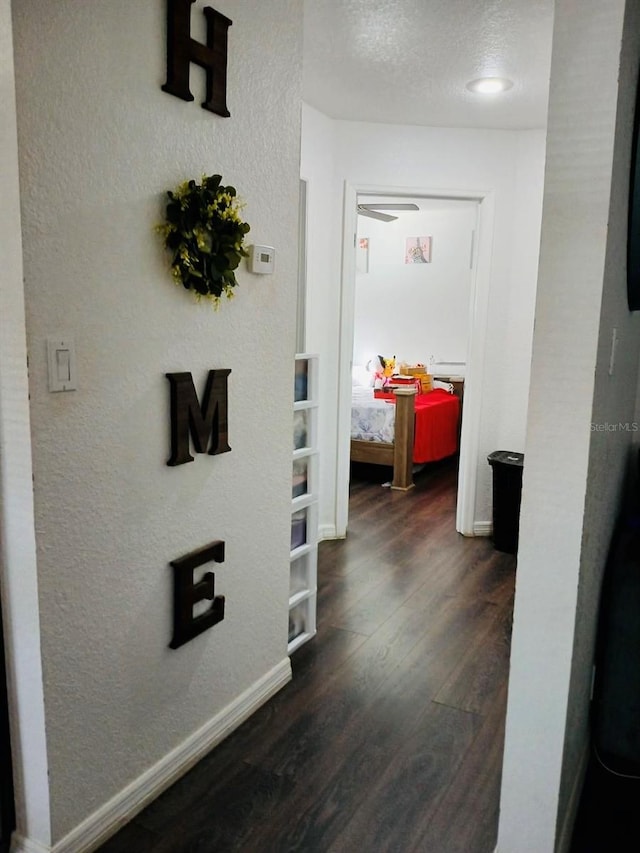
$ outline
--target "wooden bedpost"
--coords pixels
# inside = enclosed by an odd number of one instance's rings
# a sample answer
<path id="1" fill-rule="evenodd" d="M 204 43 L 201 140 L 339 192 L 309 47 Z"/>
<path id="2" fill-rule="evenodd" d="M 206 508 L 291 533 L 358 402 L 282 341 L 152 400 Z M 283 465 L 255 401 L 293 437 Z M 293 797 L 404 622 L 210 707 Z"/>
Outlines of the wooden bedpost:
<path id="1" fill-rule="evenodd" d="M 394 436 L 394 471 L 391 489 L 406 491 L 413 487 L 413 458 L 415 405 L 416 387 L 411 387 L 395 389 L 396 405 Z"/>

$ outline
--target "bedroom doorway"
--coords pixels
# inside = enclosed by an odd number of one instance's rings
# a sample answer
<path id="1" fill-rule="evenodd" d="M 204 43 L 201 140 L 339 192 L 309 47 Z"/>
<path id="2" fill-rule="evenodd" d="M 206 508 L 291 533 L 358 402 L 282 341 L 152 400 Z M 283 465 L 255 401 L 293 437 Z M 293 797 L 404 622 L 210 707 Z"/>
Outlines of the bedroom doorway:
<path id="1" fill-rule="evenodd" d="M 383 199 L 395 202 L 420 202 L 433 207 L 464 203 L 476 213 L 474 235 L 459 251 L 465 252 L 471 267 L 467 305 L 460 318 L 466 329 L 466 342 L 457 341 L 450 354 L 440 354 L 455 361 L 466 361 L 464 399 L 460 448 L 456 528 L 463 535 L 474 535 L 480 531 L 474 530 L 474 512 L 477 469 L 481 376 L 485 341 L 484 337 L 489 288 L 489 269 L 493 220 L 493 198 L 491 193 L 474 191 L 449 191 L 445 193 L 432 190 L 366 186 L 356 187 L 345 182 L 339 370 L 338 438 L 336 524 L 337 536 L 346 536 L 348 519 L 349 485 L 351 386 L 352 361 L 354 353 L 364 353 L 366 334 L 376 334 L 370 327 L 362 339 L 356 341 L 356 276 L 365 263 L 364 248 L 358 247 L 358 226 L 357 205 Z M 440 356 L 433 347 L 424 355 L 414 357 L 417 362 Z M 454 353 L 460 353 L 466 344 L 466 358 L 453 358 Z M 441 366 L 454 372 L 456 365 Z M 396 306 L 396 314 L 402 310 L 402 306 Z M 412 228 L 408 222 L 403 228 Z M 405 272 L 398 267 L 398 274 Z"/>

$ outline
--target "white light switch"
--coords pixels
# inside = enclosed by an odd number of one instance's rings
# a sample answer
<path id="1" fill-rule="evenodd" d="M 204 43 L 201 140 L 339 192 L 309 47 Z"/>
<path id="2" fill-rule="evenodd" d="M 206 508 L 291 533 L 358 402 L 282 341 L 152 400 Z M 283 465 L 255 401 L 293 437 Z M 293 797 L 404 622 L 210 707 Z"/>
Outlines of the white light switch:
<path id="1" fill-rule="evenodd" d="M 49 392 L 77 390 L 76 364 L 74 342 L 72 338 L 59 339 L 47 338 Z"/>
<path id="2" fill-rule="evenodd" d="M 56 349 L 57 371 L 57 379 L 64 383 L 70 382 L 70 364 L 69 349 Z"/>

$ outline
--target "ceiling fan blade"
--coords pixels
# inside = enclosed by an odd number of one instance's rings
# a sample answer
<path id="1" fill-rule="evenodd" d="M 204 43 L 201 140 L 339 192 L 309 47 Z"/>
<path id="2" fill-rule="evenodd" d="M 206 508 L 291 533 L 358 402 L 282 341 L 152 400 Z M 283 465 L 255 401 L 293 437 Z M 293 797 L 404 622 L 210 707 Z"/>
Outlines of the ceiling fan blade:
<path id="1" fill-rule="evenodd" d="M 413 203 L 381 203 L 379 204 L 359 204 L 358 207 L 370 210 L 385 211 L 389 210 L 398 211 L 408 211 L 410 210 L 415 211 L 419 210 L 418 205 Z"/>
<path id="2" fill-rule="evenodd" d="M 398 217 L 390 215 L 385 213 L 381 213 L 374 210 L 370 210 L 358 205 L 357 210 L 358 214 L 374 219 L 385 222 L 395 221 Z"/>

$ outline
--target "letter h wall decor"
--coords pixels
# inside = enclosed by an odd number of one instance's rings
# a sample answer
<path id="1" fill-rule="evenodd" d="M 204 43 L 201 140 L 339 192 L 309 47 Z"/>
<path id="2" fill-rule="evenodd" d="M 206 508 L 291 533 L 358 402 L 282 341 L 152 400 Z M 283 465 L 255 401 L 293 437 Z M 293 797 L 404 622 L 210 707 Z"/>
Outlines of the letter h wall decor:
<path id="1" fill-rule="evenodd" d="M 202 44 L 191 37 L 191 6 L 195 0 L 168 0 L 167 19 L 167 79 L 161 90 L 187 101 L 193 101 L 194 97 L 190 90 L 189 76 L 191 62 L 206 70 L 206 98 L 202 104 L 203 108 L 223 117 L 230 117 L 226 101 L 228 29 L 232 25 L 232 21 L 211 7 L 205 7 L 203 11 L 207 24 L 207 45 Z"/>

